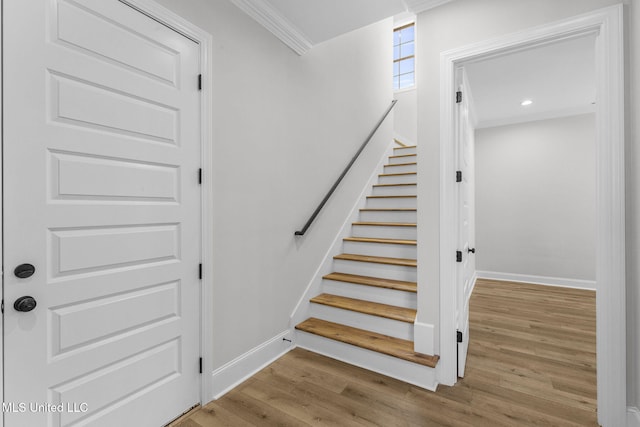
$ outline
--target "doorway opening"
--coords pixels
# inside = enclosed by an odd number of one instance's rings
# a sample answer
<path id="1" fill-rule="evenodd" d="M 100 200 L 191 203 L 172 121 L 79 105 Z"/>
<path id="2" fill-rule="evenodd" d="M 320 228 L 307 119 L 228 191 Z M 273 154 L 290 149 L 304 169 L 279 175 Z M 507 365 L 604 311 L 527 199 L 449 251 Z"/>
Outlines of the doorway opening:
<path id="1" fill-rule="evenodd" d="M 625 281 L 624 211 L 624 78 L 622 18 L 623 6 L 618 5 L 519 33 L 444 52 L 441 57 L 441 236 L 440 249 L 442 254 L 455 253 L 457 223 L 451 212 L 456 210 L 456 182 L 452 178 L 457 168 L 455 152 L 458 143 L 456 130 L 457 110 L 455 100 L 456 87 L 455 72 L 462 64 L 542 46 L 550 43 L 592 35 L 596 37 L 595 61 L 596 65 L 596 177 L 596 285 L 598 422 L 603 425 L 623 425 L 626 421 L 626 376 Z M 457 286 L 445 286 L 456 281 L 457 266 L 454 258 L 442 256 L 440 267 L 440 292 L 441 362 L 441 383 L 455 383 L 456 322 Z"/>

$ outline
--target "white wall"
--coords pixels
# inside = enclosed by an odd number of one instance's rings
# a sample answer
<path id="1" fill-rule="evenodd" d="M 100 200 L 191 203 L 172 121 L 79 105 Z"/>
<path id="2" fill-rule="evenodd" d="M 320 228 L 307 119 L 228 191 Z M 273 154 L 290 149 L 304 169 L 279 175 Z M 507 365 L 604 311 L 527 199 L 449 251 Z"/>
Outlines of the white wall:
<path id="1" fill-rule="evenodd" d="M 395 92 L 394 96 L 398 101 L 394 110 L 394 136 L 404 143 L 414 146 L 417 142 L 417 89 L 412 89 Z"/>
<path id="2" fill-rule="evenodd" d="M 620 3 L 631 4 L 627 21 L 632 30 L 626 52 L 631 55 L 633 65 L 627 70 L 628 82 L 634 90 L 629 99 L 629 105 L 634 105 L 634 111 L 629 113 L 627 121 L 629 140 L 627 151 L 629 165 L 626 185 L 627 197 L 627 260 L 628 264 L 627 291 L 629 303 L 628 316 L 628 405 L 640 407 L 640 318 L 635 314 L 640 306 L 640 192 L 640 177 L 637 171 L 640 160 L 640 143 L 638 139 L 640 68 L 638 64 L 638 52 L 640 48 L 640 39 L 638 28 L 640 21 L 639 0 L 522 0 L 518 1 L 500 0 L 457 0 L 418 15 L 419 27 L 417 53 L 420 57 L 420 67 L 417 72 L 418 102 L 418 149 L 421 160 L 418 172 L 420 195 L 418 202 L 420 214 L 418 232 L 419 241 L 418 254 L 421 261 L 418 267 L 419 291 L 428 293 L 431 299 L 419 308 L 427 314 L 426 322 L 437 322 L 438 316 L 439 256 L 438 252 L 439 230 L 439 80 L 439 61 L 441 52 L 478 41 L 559 20 L 592 10 Z"/>
<path id="3" fill-rule="evenodd" d="M 387 20 L 318 45 L 304 56 L 297 55 L 227 0 L 157 0 L 163 5 L 212 34 L 214 42 L 213 61 L 213 136 L 214 170 L 204 172 L 213 174 L 214 232 L 213 286 L 214 306 L 213 320 L 214 370 L 288 329 L 289 316 L 373 169 L 392 138 L 392 118 L 385 124 L 305 237 L 295 238 L 293 233 L 302 226 L 392 100 L 390 59 L 392 55 L 392 20 Z"/>
<path id="4" fill-rule="evenodd" d="M 596 134 L 594 113 L 550 120 L 537 121 L 476 130 L 476 254 L 477 270 L 481 271 L 588 281 L 595 281 L 595 234 L 596 226 L 595 213 L 596 193 L 595 148 Z"/>

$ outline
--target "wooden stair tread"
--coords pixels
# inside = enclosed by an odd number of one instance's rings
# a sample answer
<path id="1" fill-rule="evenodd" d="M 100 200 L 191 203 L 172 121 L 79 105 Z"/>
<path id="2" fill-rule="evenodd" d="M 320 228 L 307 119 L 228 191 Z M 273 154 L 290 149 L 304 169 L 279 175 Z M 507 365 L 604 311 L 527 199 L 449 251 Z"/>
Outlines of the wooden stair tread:
<path id="1" fill-rule="evenodd" d="M 412 183 L 405 183 L 387 184 L 374 184 L 373 187 L 386 187 L 405 186 L 415 186 L 418 184 L 414 182 Z"/>
<path id="2" fill-rule="evenodd" d="M 417 198 L 417 195 L 381 195 L 379 196 L 367 196 L 367 198 Z"/>
<path id="3" fill-rule="evenodd" d="M 363 208 L 359 210 L 362 212 L 375 212 L 379 211 L 386 212 L 398 211 L 405 212 L 415 212 L 418 210 L 415 208 Z"/>
<path id="4" fill-rule="evenodd" d="M 397 154 L 395 155 L 389 156 L 389 158 L 400 158 L 407 157 L 416 156 L 416 154 Z"/>
<path id="5" fill-rule="evenodd" d="M 403 148 L 408 146 L 399 140 L 395 138 L 394 137 L 394 142 L 402 147 L 395 147 L 398 148 Z"/>
<path id="6" fill-rule="evenodd" d="M 439 357 L 420 354 L 413 351 L 413 342 L 339 324 L 314 318 L 309 318 L 295 327 L 299 330 L 352 345 L 429 367 L 434 368 L 438 361 Z"/>
<path id="7" fill-rule="evenodd" d="M 402 173 L 395 173 L 379 174 L 379 177 L 388 177 L 394 176 L 413 175 L 417 175 L 417 172 L 404 172 Z"/>
<path id="8" fill-rule="evenodd" d="M 346 297 L 323 293 L 311 299 L 310 302 L 356 312 L 385 318 L 413 324 L 416 316 L 416 310 L 408 308 L 395 306 Z"/>
<path id="9" fill-rule="evenodd" d="M 416 267 L 417 265 L 417 260 L 413 259 L 394 258 L 363 255 L 343 253 L 338 255 L 334 256 L 334 259 L 343 260 L 364 262 L 384 264 L 401 266 Z"/>
<path id="10" fill-rule="evenodd" d="M 384 165 L 385 167 L 402 166 L 417 165 L 417 162 L 410 162 L 408 163 L 390 164 Z"/>
<path id="11" fill-rule="evenodd" d="M 358 222 L 353 222 L 352 225 L 365 226 L 381 226 L 402 227 L 416 227 L 416 223 L 407 223 L 385 222 L 364 222 L 360 221 Z"/>
<path id="12" fill-rule="evenodd" d="M 383 238 L 378 238 L 356 237 L 347 237 L 342 240 L 353 242 L 374 243 L 389 244 L 412 245 L 416 245 L 418 241 L 414 240 L 393 239 Z"/>
<path id="13" fill-rule="evenodd" d="M 416 282 L 403 281 L 365 276 L 334 272 L 323 277 L 323 279 L 331 280 L 376 287 L 409 292 L 417 292 L 417 286 Z"/>

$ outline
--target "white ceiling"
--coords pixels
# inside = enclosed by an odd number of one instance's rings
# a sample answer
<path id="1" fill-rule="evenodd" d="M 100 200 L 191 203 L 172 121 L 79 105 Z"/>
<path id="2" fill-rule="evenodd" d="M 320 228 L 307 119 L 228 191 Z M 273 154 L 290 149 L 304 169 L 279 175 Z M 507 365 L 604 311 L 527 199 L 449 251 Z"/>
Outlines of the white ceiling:
<path id="1" fill-rule="evenodd" d="M 271 5 L 305 34 L 310 42 L 314 45 L 394 15 L 406 10 L 402 0 L 268 0 Z"/>
<path id="2" fill-rule="evenodd" d="M 230 0 L 238 7 L 262 25 L 297 53 L 301 55 L 305 53 L 315 45 L 362 27 L 405 12 L 419 13 L 453 0 Z"/>
<path id="3" fill-rule="evenodd" d="M 479 128 L 586 113 L 595 111 L 596 84 L 595 73 L 595 36 L 586 36 L 485 60 L 465 65 L 471 92 L 477 115 L 477 127 Z M 531 99 L 534 103 L 526 108 L 519 105 L 525 99 Z"/>

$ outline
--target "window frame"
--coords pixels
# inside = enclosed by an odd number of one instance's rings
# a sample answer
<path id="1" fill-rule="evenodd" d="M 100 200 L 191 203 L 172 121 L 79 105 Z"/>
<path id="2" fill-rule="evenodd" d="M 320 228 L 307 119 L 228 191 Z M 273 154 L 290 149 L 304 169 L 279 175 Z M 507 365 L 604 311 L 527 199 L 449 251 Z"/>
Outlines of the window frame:
<path id="1" fill-rule="evenodd" d="M 394 27 L 393 32 L 394 37 L 393 50 L 394 49 L 392 67 L 393 65 L 393 73 L 392 85 L 394 92 L 398 92 L 415 89 L 416 87 L 416 56 L 415 52 L 416 38 L 416 22 L 412 20 L 396 27 Z M 403 43 L 401 39 L 399 44 L 395 45 L 395 34 L 409 27 L 413 27 L 414 34 L 413 40 Z M 399 56 L 402 52 L 401 46 L 412 42 L 414 46 L 412 55 L 405 56 L 401 56 L 397 59 L 395 59 L 395 51 L 396 47 L 400 47 Z M 400 73 L 400 67 L 398 64 L 398 74 L 396 74 L 396 64 L 408 59 L 413 59 L 413 66 L 411 71 L 404 73 Z M 412 84 L 402 87 L 400 77 L 413 74 Z"/>

